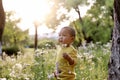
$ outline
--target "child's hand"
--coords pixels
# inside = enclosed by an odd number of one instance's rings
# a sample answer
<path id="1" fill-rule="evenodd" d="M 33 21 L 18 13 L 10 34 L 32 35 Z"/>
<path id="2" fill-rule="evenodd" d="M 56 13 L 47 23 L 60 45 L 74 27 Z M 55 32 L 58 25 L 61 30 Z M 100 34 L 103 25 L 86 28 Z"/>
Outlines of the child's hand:
<path id="1" fill-rule="evenodd" d="M 69 60 L 70 57 L 67 53 L 63 53 L 63 57 L 68 60 Z"/>
<path id="2" fill-rule="evenodd" d="M 54 73 L 54 77 L 57 79 L 58 74 L 57 74 L 56 70 Z"/>
<path id="3" fill-rule="evenodd" d="M 74 64 L 74 60 L 66 53 L 63 53 L 64 60 L 65 59 L 68 61 L 70 65 Z"/>
<path id="4" fill-rule="evenodd" d="M 52 73 L 53 74 L 48 75 L 48 80 L 52 80 L 50 79 L 55 77 L 57 80 L 57 72 L 56 71 Z"/>

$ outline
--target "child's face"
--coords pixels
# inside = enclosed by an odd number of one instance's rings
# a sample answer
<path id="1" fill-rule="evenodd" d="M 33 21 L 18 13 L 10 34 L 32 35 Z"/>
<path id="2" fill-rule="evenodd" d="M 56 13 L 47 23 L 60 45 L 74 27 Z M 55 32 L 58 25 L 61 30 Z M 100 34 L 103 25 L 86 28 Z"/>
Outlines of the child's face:
<path id="1" fill-rule="evenodd" d="M 59 34 L 59 38 L 58 39 L 59 43 L 64 44 L 70 45 L 73 41 L 74 39 L 74 37 L 70 35 L 70 31 L 67 29 L 62 29 Z"/>

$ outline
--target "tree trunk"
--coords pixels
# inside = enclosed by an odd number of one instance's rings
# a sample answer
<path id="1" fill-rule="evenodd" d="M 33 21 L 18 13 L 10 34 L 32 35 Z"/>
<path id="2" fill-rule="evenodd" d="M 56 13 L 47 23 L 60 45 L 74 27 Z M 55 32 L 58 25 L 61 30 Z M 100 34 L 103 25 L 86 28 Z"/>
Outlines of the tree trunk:
<path id="1" fill-rule="evenodd" d="M 37 50 L 37 46 L 38 40 L 37 28 L 39 26 L 35 26 L 35 50 Z"/>
<path id="2" fill-rule="evenodd" d="M 111 54 L 110 59 L 108 65 L 108 80 L 120 80 L 120 0 L 114 0 L 114 26 L 112 40 Z"/>
<path id="3" fill-rule="evenodd" d="M 80 12 L 79 7 L 78 7 L 75 9 L 78 14 L 80 23 L 83 25 L 83 20 L 82 20 Z"/>
<path id="4" fill-rule="evenodd" d="M 2 34 L 4 29 L 5 21 L 5 15 L 2 3 L 2 0 L 0 0 L 0 42 L 2 39 Z"/>
<path id="5" fill-rule="evenodd" d="M 1 47 L 2 49 L 1 45 L 2 47 L 2 42 L 1 44 L 2 40 L 2 35 L 4 30 L 5 22 L 5 15 L 2 3 L 2 0 L 0 0 L 0 56 L 2 52 Z"/>
<path id="6" fill-rule="evenodd" d="M 78 46 L 79 46 L 84 43 L 85 39 L 85 35 L 83 33 L 83 29 L 81 28 L 82 29 L 77 29 L 77 27 L 75 23 L 76 22 L 73 22 L 75 26 L 76 30 L 80 36 L 82 38 L 79 38 L 79 41 Z M 81 16 L 79 7 L 77 6 L 75 9 L 75 10 L 77 13 L 79 17 L 79 21 L 82 27 L 83 25 L 84 27 L 82 17 Z"/>

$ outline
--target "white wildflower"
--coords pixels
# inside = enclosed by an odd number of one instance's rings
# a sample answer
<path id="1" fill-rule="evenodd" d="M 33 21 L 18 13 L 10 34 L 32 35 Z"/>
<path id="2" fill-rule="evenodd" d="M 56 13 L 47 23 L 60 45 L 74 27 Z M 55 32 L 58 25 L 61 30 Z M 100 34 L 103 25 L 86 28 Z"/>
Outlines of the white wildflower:
<path id="1" fill-rule="evenodd" d="M 54 78 L 54 73 L 53 73 L 49 75 L 48 76 L 48 80 L 51 80 L 49 79 Z"/>
<path id="2" fill-rule="evenodd" d="M 5 78 L 0 78 L 0 80 L 8 80 Z"/>

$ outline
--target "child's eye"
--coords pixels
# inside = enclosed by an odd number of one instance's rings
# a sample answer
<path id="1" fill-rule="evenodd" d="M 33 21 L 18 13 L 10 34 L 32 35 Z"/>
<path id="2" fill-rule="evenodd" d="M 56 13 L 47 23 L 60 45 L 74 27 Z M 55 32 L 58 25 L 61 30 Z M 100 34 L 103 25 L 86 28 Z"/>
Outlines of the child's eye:
<path id="1" fill-rule="evenodd" d="M 59 34 L 59 37 L 63 35 Z"/>
<path id="2" fill-rule="evenodd" d="M 64 36 L 66 36 L 66 34 L 61 35 Z"/>
<path id="3" fill-rule="evenodd" d="M 64 34 L 59 34 L 59 36 L 67 36 Z"/>
<path id="4" fill-rule="evenodd" d="M 67 35 L 62 35 L 65 36 Z"/>

